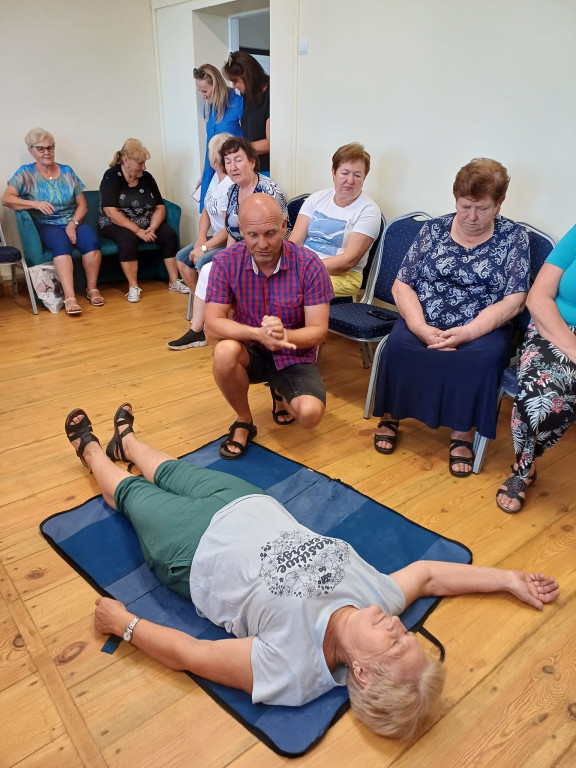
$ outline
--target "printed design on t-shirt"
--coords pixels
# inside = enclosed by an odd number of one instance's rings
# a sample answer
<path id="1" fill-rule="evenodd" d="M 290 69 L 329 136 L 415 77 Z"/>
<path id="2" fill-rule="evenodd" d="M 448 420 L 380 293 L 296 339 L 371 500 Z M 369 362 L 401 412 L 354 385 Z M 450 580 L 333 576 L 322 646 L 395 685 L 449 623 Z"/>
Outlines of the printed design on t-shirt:
<path id="1" fill-rule="evenodd" d="M 305 242 L 306 246 L 315 252 L 327 256 L 337 255 L 342 248 L 347 221 L 330 217 L 318 211 L 315 211 L 308 227 L 308 235 Z"/>
<path id="2" fill-rule="evenodd" d="M 278 596 L 292 596 L 304 598 L 310 598 L 328 594 L 341 582 L 345 575 L 345 570 L 350 560 L 349 545 L 340 539 L 319 536 L 303 531 L 282 531 L 279 538 L 262 546 L 260 553 L 261 565 L 259 575 L 266 583 L 271 593 Z"/>

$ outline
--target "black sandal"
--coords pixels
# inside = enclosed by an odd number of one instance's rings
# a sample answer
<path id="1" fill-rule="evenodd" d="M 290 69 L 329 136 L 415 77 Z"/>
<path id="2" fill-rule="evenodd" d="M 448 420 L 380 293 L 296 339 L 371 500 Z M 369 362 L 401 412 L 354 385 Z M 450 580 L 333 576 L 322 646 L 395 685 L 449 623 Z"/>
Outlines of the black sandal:
<path id="1" fill-rule="evenodd" d="M 67 415 L 65 422 L 65 428 L 66 434 L 70 442 L 72 442 L 80 438 L 80 443 L 75 452 L 85 467 L 89 468 L 83 456 L 86 447 L 88 443 L 93 442 L 100 443 L 97 437 L 93 434 L 91 422 L 84 409 L 75 409 Z M 84 416 L 79 423 L 72 423 L 72 419 L 80 415 Z"/>
<path id="2" fill-rule="evenodd" d="M 524 505 L 526 499 L 518 494 L 523 492 L 525 495 L 527 489 L 535 484 L 537 477 L 537 471 L 535 470 L 533 475 L 526 478 L 521 477 L 515 474 L 518 470 L 511 465 L 511 469 L 514 474 L 510 476 L 500 485 L 504 486 L 498 489 L 496 496 L 496 504 L 501 510 L 509 514 L 515 514 L 521 511 Z M 502 494 L 509 499 L 518 501 L 520 505 L 517 510 L 512 510 L 505 507 L 498 501 L 498 496 Z"/>
<path id="3" fill-rule="evenodd" d="M 377 452 L 388 455 L 393 453 L 396 447 L 399 427 L 399 420 L 382 420 L 377 424 L 377 429 L 384 427 L 392 430 L 395 434 L 391 435 L 380 435 L 376 433 L 374 436 L 374 447 Z M 383 441 L 390 443 L 390 447 L 386 448 L 379 447 L 378 443 Z"/>
<path id="4" fill-rule="evenodd" d="M 117 410 L 114 417 L 114 435 L 109 442 L 106 449 L 106 454 L 111 461 L 115 462 L 122 461 L 129 464 L 128 472 L 133 465 L 125 455 L 122 445 L 122 438 L 133 432 L 134 414 L 126 409 L 127 406 L 132 408 L 131 403 L 125 402 Z M 120 434 L 121 427 L 127 427 L 124 431 Z"/>
<path id="5" fill-rule="evenodd" d="M 287 425 L 291 424 L 296 420 L 283 408 L 277 409 L 277 403 L 283 403 L 283 396 L 275 390 L 272 386 L 269 386 L 273 401 L 273 409 L 272 414 L 274 422 L 280 425 Z M 286 416 L 290 417 L 286 420 L 280 420 L 280 417 L 286 417 Z"/>
<path id="6" fill-rule="evenodd" d="M 468 477 L 472 472 L 475 457 L 473 449 L 473 444 L 469 441 L 457 439 L 451 439 L 450 444 L 449 468 L 452 475 L 456 477 Z M 457 456 L 452 454 L 453 448 L 465 447 L 472 452 L 472 457 L 467 457 Z M 458 464 L 466 464 L 470 469 L 466 471 L 457 471 L 453 470 L 453 465 Z"/>
<path id="7" fill-rule="evenodd" d="M 230 426 L 228 436 L 224 439 L 220 445 L 219 452 L 221 457 L 228 460 L 235 460 L 240 458 L 245 454 L 249 444 L 257 436 L 257 428 L 252 422 L 248 423 L 236 421 Z M 244 429 L 248 430 L 248 435 L 245 445 L 233 439 L 236 429 Z M 238 453 L 232 452 L 228 449 L 231 445 L 239 449 Z"/>

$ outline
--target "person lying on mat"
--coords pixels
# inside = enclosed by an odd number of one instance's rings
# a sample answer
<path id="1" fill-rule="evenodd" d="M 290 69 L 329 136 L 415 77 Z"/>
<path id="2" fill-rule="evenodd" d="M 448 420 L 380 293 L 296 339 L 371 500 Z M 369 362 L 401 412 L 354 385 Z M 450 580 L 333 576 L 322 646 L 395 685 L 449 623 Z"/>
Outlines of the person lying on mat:
<path id="1" fill-rule="evenodd" d="M 396 445 L 400 419 L 413 418 L 433 428 L 450 427 L 449 470 L 458 479 L 471 476 L 474 461 L 473 442 L 475 430 L 493 440 L 496 435 L 498 386 L 515 348 L 510 320 L 523 309 L 529 282 L 529 247 L 527 234 L 521 226 L 499 215 L 509 185 L 509 176 L 503 164 L 487 158 L 476 158 L 460 169 L 453 184 L 456 212 L 425 222 L 407 254 L 391 289 L 401 316 L 395 323 L 381 358 L 376 387 L 374 414 L 380 418 L 374 440 L 375 449 L 382 454 L 392 454 Z"/>
<path id="2" fill-rule="evenodd" d="M 227 401 L 236 413 L 236 418 L 220 448 L 220 455 L 226 459 L 239 459 L 256 435 L 248 400 L 249 383 L 269 382 L 273 401 L 273 418 L 277 424 L 289 424 L 296 420 L 306 428 L 316 427 L 324 414 L 326 393 L 316 362 L 317 346 L 324 342 L 328 329 L 329 303 L 334 296 L 329 276 L 320 259 L 311 250 L 286 241 L 286 216 L 277 200 L 267 194 L 255 193 L 244 199 L 239 207 L 239 225 L 243 241 L 221 251 L 213 259 L 206 295 L 206 334 L 218 342 L 214 349 L 213 370 L 215 381 Z M 234 311 L 232 320 L 228 317 L 231 307 Z"/>
<path id="3" fill-rule="evenodd" d="M 99 632 L 118 635 L 172 669 L 184 670 L 249 693 L 254 703 L 295 706 L 307 703 L 335 687 L 347 684 L 354 713 L 380 735 L 407 738 L 415 733 L 443 686 L 441 663 L 428 659 L 417 638 L 403 626 L 397 615 L 418 597 L 506 591 L 538 610 L 558 597 L 558 583 L 546 575 L 421 560 L 387 576 L 373 569 L 345 541 L 320 535 L 298 523 L 277 500 L 240 478 L 178 460 L 139 441 L 133 430 L 134 417 L 130 403 L 123 403 L 114 416 L 114 434 L 104 454 L 85 411 L 76 408 L 66 418 L 65 431 L 83 464 L 92 471 L 106 502 L 128 518 L 136 530 L 147 563 L 164 585 L 193 602 L 198 612 L 236 637 L 214 641 L 202 640 L 134 616 L 120 601 L 99 597 L 96 602 L 95 627 Z M 144 476 L 133 476 L 112 463 L 118 460 L 134 462 Z"/>

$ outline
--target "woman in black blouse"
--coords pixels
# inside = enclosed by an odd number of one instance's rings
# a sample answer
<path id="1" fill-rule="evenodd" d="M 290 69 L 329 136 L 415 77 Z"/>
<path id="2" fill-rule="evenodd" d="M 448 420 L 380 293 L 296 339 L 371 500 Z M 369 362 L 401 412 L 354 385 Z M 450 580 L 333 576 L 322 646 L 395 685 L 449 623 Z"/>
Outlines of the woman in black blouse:
<path id="1" fill-rule="evenodd" d="M 230 54 L 226 63 L 222 69 L 223 74 L 231 83 L 232 87 L 238 90 L 244 97 L 243 113 L 241 118 L 242 136 L 250 141 L 259 157 L 260 171 L 269 176 L 270 164 L 269 158 L 270 144 L 270 92 L 269 83 L 270 79 L 257 60 L 241 50 Z"/>
<path id="2" fill-rule="evenodd" d="M 139 248 L 140 242 L 155 243 L 159 248 L 169 275 L 169 290 L 185 293 L 190 292 L 179 278 L 175 256 L 178 249 L 178 237 L 165 220 L 166 210 L 162 196 L 152 175 L 146 171 L 146 161 L 151 157 L 145 146 L 137 139 L 129 138 L 115 155 L 101 182 L 100 189 L 99 228 L 102 235 L 113 240 L 118 245 L 120 264 L 128 282 L 127 301 L 134 303 L 140 301 L 141 290 L 137 281 Z"/>

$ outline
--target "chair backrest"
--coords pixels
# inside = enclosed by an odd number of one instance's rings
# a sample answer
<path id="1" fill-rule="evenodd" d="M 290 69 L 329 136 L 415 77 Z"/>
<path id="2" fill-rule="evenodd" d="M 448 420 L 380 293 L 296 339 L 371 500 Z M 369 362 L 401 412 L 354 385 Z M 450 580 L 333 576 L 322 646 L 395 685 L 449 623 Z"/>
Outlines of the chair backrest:
<path id="1" fill-rule="evenodd" d="M 370 276 L 367 283 L 365 295 L 363 302 L 370 303 L 375 299 L 392 304 L 394 303 L 391 289 L 401 264 L 405 256 L 425 222 L 432 218 L 428 213 L 418 211 L 394 218 L 388 223 L 381 237 L 381 243 L 380 252 L 374 260 Z"/>
<path id="2" fill-rule="evenodd" d="M 555 246 L 556 242 L 551 236 L 527 223 L 523 222 L 517 222 L 519 226 L 525 228 L 529 239 L 530 259 L 530 285 L 533 283 L 540 269 Z M 513 325 L 523 336 L 526 332 L 530 319 L 530 313 L 526 307 L 520 314 L 513 319 Z"/>
<path id="3" fill-rule="evenodd" d="M 361 288 L 366 289 L 371 274 L 373 262 L 377 260 L 381 252 L 383 241 L 383 236 L 387 223 L 383 214 L 381 214 L 381 223 L 379 233 L 377 237 L 374 241 L 370 249 L 367 260 L 363 270 L 363 278 Z"/>
<path id="4" fill-rule="evenodd" d="M 303 203 L 310 193 L 305 193 L 292 197 L 287 203 L 287 219 L 288 233 L 292 230 L 295 224 L 298 214 Z"/>

